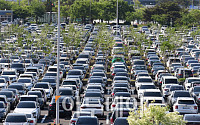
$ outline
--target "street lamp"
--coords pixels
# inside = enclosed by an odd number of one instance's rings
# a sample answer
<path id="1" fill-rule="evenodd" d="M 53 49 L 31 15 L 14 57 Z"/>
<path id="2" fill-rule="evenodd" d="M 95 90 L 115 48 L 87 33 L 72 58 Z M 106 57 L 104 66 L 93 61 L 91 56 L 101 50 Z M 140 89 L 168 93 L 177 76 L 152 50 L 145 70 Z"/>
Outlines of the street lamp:
<path id="1" fill-rule="evenodd" d="M 57 45 L 57 76 L 56 91 L 56 100 L 57 98 L 56 103 L 56 125 L 60 124 L 59 123 L 59 74 L 60 76 L 59 68 L 59 64 L 60 50 L 60 0 L 58 0 L 58 24 L 57 22 L 58 30 Z"/>
<path id="2" fill-rule="evenodd" d="M 118 25 L 118 0 L 117 1 L 117 8 L 116 12 L 117 16 L 117 27 Z"/>

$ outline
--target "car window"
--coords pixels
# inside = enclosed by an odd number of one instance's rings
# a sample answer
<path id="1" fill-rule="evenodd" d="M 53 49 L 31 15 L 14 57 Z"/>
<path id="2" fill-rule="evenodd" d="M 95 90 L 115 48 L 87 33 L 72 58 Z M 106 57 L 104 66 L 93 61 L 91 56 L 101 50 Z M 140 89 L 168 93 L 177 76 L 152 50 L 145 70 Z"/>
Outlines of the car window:
<path id="1" fill-rule="evenodd" d="M 17 123 L 20 122 L 27 122 L 27 120 L 25 116 L 7 116 L 6 120 L 4 121 L 9 122 Z"/>
<path id="2" fill-rule="evenodd" d="M 36 108 L 36 107 L 35 103 L 29 102 L 22 102 L 18 104 L 17 107 L 18 108 Z"/>

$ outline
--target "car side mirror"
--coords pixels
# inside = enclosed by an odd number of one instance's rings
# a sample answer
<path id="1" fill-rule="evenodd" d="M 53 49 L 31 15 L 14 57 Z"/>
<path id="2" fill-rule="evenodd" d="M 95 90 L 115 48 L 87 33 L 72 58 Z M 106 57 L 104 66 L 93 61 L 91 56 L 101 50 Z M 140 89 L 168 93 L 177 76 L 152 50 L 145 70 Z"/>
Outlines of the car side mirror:
<path id="1" fill-rule="evenodd" d="M 103 123 L 100 123 L 100 125 L 103 125 Z"/>

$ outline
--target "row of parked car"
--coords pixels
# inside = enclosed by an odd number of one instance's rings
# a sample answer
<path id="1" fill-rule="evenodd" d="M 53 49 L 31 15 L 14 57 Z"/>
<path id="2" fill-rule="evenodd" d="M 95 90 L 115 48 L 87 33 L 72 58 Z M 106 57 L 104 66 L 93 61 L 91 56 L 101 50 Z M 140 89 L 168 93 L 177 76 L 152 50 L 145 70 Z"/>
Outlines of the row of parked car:
<path id="1" fill-rule="evenodd" d="M 63 36 L 61 36 L 59 78 L 57 78 L 57 64 L 56 58 L 53 54 L 45 55 L 42 50 L 34 50 L 34 46 L 30 48 L 33 53 L 30 53 L 24 43 L 23 51 L 20 56 L 16 54 L 7 55 L 7 51 L 2 51 L 0 62 L 1 67 L 0 84 L 1 89 L 0 94 L 0 105 L 2 108 L 0 115 L 1 119 L 5 119 L 4 124 L 16 123 L 33 124 L 37 123 L 44 108 L 48 108 L 48 117 L 55 117 L 56 113 L 55 90 L 57 81 L 59 81 L 59 93 L 61 96 L 59 99 L 59 113 L 66 116 L 71 116 L 69 125 L 79 125 L 83 124 L 92 125 L 99 125 L 99 119 L 105 118 L 105 112 L 109 112 L 108 117 L 110 124 L 117 125 L 121 124 L 128 125 L 127 119 L 130 111 L 146 110 L 146 106 L 152 106 L 156 105 L 163 106 L 170 106 L 170 111 L 176 111 L 184 115 L 184 119 L 190 123 L 190 121 L 199 123 L 200 119 L 196 121 L 192 118 L 199 118 L 198 112 L 200 87 L 199 69 L 198 51 L 200 51 L 195 41 L 188 38 L 185 42 L 189 42 L 172 52 L 167 52 L 163 53 L 160 46 L 162 42 L 157 36 L 162 35 L 168 35 L 165 29 L 159 30 L 146 27 L 142 27 L 141 30 L 134 29 L 136 34 L 144 33 L 145 37 L 153 42 L 151 46 L 141 43 L 142 52 L 137 50 L 138 46 L 137 42 L 134 37 L 130 35 L 130 26 L 112 26 L 107 25 L 105 29 L 99 26 L 95 26 L 88 24 L 84 26 L 76 25 L 75 27 L 82 32 L 81 36 L 82 40 L 79 47 L 75 46 L 70 46 L 67 50 L 63 40 Z M 108 32 L 113 39 L 113 44 L 112 49 L 108 49 L 104 46 L 96 41 L 98 34 L 102 30 Z M 40 26 L 33 24 L 27 24 L 26 31 L 40 33 Z M 56 41 L 57 36 L 52 34 L 47 34 L 49 40 Z M 69 27 L 63 25 L 63 27 L 67 32 Z M 53 46 L 52 49 L 54 51 L 57 46 Z M 128 55 L 126 48 L 128 46 Z M 56 26 L 54 30 L 56 34 Z M 178 31 L 176 35 L 180 35 Z M 138 108 L 140 106 L 143 108 Z"/>

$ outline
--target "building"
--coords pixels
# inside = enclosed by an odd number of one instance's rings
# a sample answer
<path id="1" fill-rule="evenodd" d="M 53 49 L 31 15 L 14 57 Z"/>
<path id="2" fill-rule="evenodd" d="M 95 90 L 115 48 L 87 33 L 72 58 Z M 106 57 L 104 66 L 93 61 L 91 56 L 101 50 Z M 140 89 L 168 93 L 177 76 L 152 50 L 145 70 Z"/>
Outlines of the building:
<path id="1" fill-rule="evenodd" d="M 14 21 L 13 20 L 13 11 L 11 10 L 0 10 L 0 22 L 4 21 L 5 20 L 9 21 L 10 22 Z"/>

